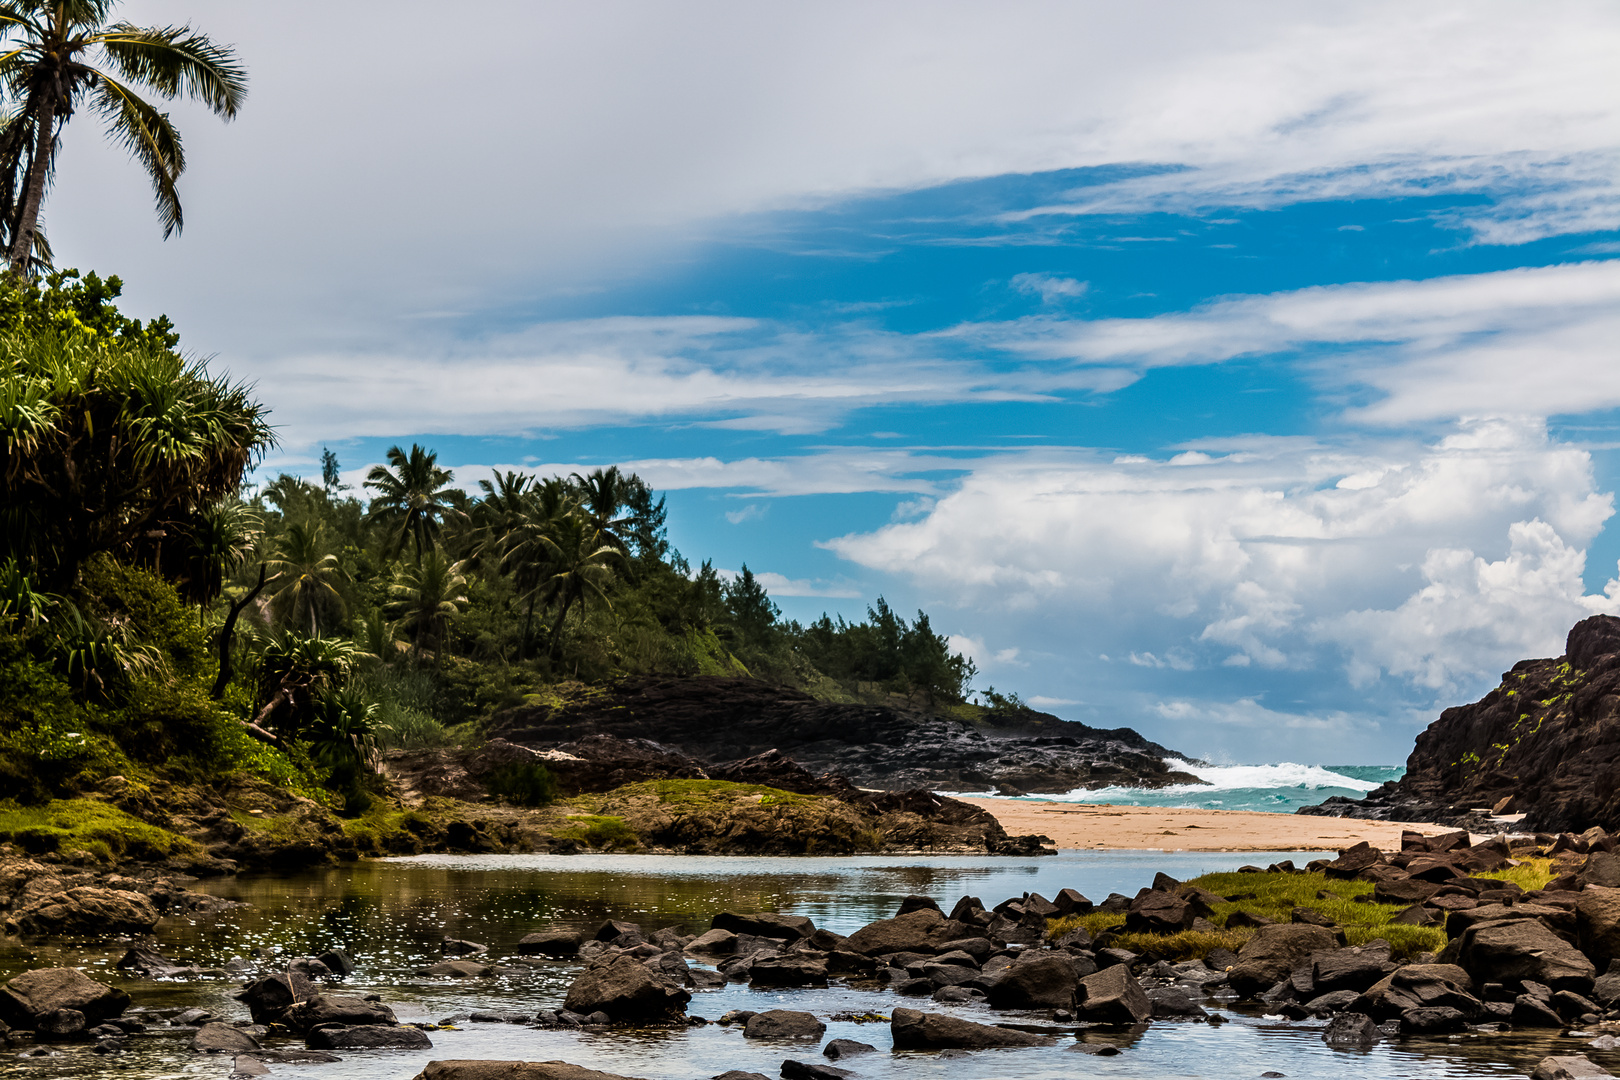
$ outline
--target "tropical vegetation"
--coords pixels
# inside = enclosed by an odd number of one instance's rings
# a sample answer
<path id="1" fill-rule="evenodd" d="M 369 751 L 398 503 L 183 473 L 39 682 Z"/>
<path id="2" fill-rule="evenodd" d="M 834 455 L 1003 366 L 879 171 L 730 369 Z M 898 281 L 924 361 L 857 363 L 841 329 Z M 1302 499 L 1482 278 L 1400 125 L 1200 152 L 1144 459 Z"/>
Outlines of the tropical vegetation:
<path id="1" fill-rule="evenodd" d="M 919 613 L 908 621 L 878 597 L 861 622 L 825 616 L 807 625 L 786 619 L 747 565 L 734 574 L 689 561 L 668 542 L 666 501 L 638 476 L 609 467 L 552 478 L 500 471 L 469 493 L 425 446 L 393 447 L 356 490 L 344 486 L 335 452 L 324 451 L 319 482 L 290 475 L 254 476 L 274 434 L 253 392 L 177 351 L 178 337 L 164 318 L 143 326 L 116 311 L 121 282 L 67 271 L 36 281 L 0 278 L 0 786 L 32 804 L 71 793 L 108 776 L 138 777 L 156 771 L 203 778 L 242 769 L 358 814 L 378 788 L 374 772 L 384 750 L 478 740 L 482 723 L 499 710 L 556 695 L 564 685 L 638 676 L 749 675 L 839 701 L 900 699 L 925 709 L 966 710 L 974 670 Z M 544 778 L 512 776 L 512 798 L 545 798 Z"/>

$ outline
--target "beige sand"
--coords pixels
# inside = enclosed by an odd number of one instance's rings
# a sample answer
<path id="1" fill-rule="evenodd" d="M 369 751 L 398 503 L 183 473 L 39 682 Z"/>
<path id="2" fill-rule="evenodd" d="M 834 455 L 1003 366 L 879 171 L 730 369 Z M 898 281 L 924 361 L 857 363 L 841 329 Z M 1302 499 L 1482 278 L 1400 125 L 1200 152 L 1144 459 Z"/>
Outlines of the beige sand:
<path id="1" fill-rule="evenodd" d="M 1170 851 L 1264 851 L 1329 850 L 1347 847 L 1364 840 L 1384 850 L 1399 850 L 1401 831 L 1408 829 L 1430 834 L 1448 831 L 1444 826 L 1246 811 L 1164 808 L 1099 804 L 1082 804 L 970 798 L 963 800 L 991 812 L 1011 835 L 1036 833 L 1051 837 L 1060 849 L 1158 849 Z"/>

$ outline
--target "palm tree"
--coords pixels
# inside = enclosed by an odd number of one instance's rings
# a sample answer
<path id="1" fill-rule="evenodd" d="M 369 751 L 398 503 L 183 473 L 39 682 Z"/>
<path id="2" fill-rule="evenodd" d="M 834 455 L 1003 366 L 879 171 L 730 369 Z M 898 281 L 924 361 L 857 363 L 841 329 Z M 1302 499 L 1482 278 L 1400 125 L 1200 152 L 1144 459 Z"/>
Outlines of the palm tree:
<path id="1" fill-rule="evenodd" d="M 604 470 L 599 468 L 584 476 L 578 473 L 571 474 L 570 482 L 601 541 L 625 552 L 628 547 L 617 533 L 632 522 L 632 518 L 622 513 L 627 509 L 625 501 L 626 484 L 616 465 Z"/>
<path id="2" fill-rule="evenodd" d="M 381 522 L 393 536 L 391 554 L 397 558 L 408 538 L 413 541 L 418 561 L 438 538 L 444 518 L 456 512 L 451 504 L 455 490 L 447 486 L 454 473 L 436 466 L 436 454 L 413 443 L 409 456 L 398 445 L 388 449 L 387 458 L 394 470 L 381 465 L 372 467 L 364 483 L 365 487 L 378 489 L 378 496 L 371 501 L 366 523 Z"/>
<path id="3" fill-rule="evenodd" d="M 561 632 L 570 609 L 577 604 L 583 609 L 592 595 L 612 607 L 605 589 L 614 580 L 614 564 L 623 564 L 624 554 L 617 546 L 601 542 L 601 535 L 586 515 L 575 513 L 562 517 L 554 524 L 551 539 L 557 550 L 553 571 L 538 584 L 536 592 L 543 605 L 558 604 L 559 611 L 550 633 L 550 649 L 553 659 L 560 658 Z"/>
<path id="4" fill-rule="evenodd" d="M 498 564 L 505 550 L 506 538 L 520 523 L 527 509 L 534 481 L 532 476 L 514 471 L 503 473 L 497 470 L 494 474 L 494 481 L 481 480 L 477 483 L 484 494 L 472 507 L 471 516 L 469 567 L 480 568 L 487 561 Z"/>
<path id="5" fill-rule="evenodd" d="M 274 574 L 271 608 L 284 626 L 307 620 L 310 638 L 320 636 L 320 612 L 334 608 L 341 611 L 344 605 L 338 585 L 347 578 L 336 555 L 327 551 L 323 529 L 318 525 L 311 527 L 299 522 L 292 525 L 278 543 L 275 557 L 268 561 L 268 567 Z"/>
<path id="6" fill-rule="evenodd" d="M 540 587 L 553 571 L 562 557 L 562 551 L 554 538 L 559 523 L 574 513 L 577 508 L 565 484 L 555 477 L 539 483 L 528 491 L 500 541 L 502 556 L 499 570 L 512 576 L 519 598 L 526 601 L 525 623 L 520 643 L 520 660 L 525 655 L 531 638 L 534 612 L 542 592 Z"/>
<path id="7" fill-rule="evenodd" d="M 181 230 L 184 222 L 176 184 L 186 165 L 180 139 L 167 114 L 135 92 L 136 86 L 170 101 L 183 94 L 200 101 L 225 120 L 233 119 L 246 93 L 246 75 L 233 50 L 186 26 L 144 27 L 110 20 L 116 0 L 5 0 L 0 6 L 0 85 L 17 104 L 0 126 L 0 219 L 11 269 L 26 276 L 36 267 L 35 252 L 48 255 L 38 228 L 39 215 L 54 168 L 62 129 L 85 100 L 102 116 L 109 136 L 125 146 L 150 176 L 165 238 Z"/>
<path id="8" fill-rule="evenodd" d="M 432 642 L 436 658 L 442 658 L 449 621 L 459 616 L 468 602 L 466 594 L 467 580 L 463 574 L 464 562 L 451 562 L 441 547 L 435 547 L 421 558 L 415 566 L 400 566 L 391 590 L 390 613 L 398 617 L 398 626 L 411 635 L 417 655 L 421 654 L 425 642 Z"/>

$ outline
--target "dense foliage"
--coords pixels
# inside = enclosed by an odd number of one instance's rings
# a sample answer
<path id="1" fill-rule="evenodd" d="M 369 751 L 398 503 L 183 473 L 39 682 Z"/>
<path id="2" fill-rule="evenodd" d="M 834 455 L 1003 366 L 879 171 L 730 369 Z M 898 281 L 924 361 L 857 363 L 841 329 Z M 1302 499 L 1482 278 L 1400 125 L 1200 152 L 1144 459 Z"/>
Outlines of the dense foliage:
<path id="1" fill-rule="evenodd" d="M 807 626 L 786 620 L 747 566 L 734 575 L 691 564 L 667 541 L 665 502 L 638 477 L 610 468 L 558 478 L 501 472 L 469 496 L 427 448 L 393 448 L 356 491 L 342 488 L 336 455 L 323 453 L 321 483 L 281 474 L 247 495 L 243 479 L 271 440 L 263 410 L 246 391 L 180 355 L 166 319 L 144 326 L 117 313 L 118 280 L 64 273 L 36 285 L 0 284 L 0 471 L 5 497 L 0 533 L 0 783 L 39 801 L 107 775 L 157 768 L 206 775 L 240 767 L 329 798 L 355 812 L 368 805 L 381 750 L 478 738 L 479 722 L 501 709 L 551 695 L 553 685 L 640 675 L 751 675 L 839 701 L 900 699 L 919 707 L 960 707 L 975 671 L 919 613 L 908 623 L 879 598 L 861 623 L 823 617 Z M 511 777 L 512 799 L 545 797 L 533 777 Z"/>

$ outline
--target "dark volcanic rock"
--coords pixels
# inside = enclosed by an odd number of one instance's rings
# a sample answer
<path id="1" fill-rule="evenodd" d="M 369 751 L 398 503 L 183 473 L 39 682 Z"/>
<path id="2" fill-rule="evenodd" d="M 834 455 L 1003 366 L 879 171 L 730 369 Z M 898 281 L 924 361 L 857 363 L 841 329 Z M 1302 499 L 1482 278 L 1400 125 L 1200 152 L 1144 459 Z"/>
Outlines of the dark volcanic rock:
<path id="1" fill-rule="evenodd" d="M 812 773 L 834 773 L 864 787 L 981 790 L 993 787 L 1052 793 L 1113 784 L 1144 786 L 1199 782 L 1192 776 L 1172 771 L 1163 761 L 1173 753 L 1128 729 L 1101 730 L 1029 710 L 998 724 L 981 727 L 903 707 L 823 703 L 805 694 L 752 679 L 712 677 L 626 679 L 607 692 L 583 696 L 560 707 L 523 706 L 495 716 L 490 733 L 527 746 L 565 748 L 576 755 L 588 736 L 604 735 L 629 740 L 652 737 L 708 766 L 751 758 L 774 749 L 784 752 Z"/>
<path id="2" fill-rule="evenodd" d="M 632 955 L 620 954 L 593 964 L 576 978 L 566 995 L 565 1009 L 585 1015 L 602 1010 L 614 1019 L 659 1019 L 682 1015 L 690 996 L 686 991 L 658 977 Z"/>
<path id="3" fill-rule="evenodd" d="M 428 1049 L 432 1047 L 431 1039 L 418 1028 L 406 1026 L 381 1026 L 368 1025 L 351 1027 L 322 1027 L 309 1032 L 305 1044 L 312 1050 L 393 1049 Z"/>
<path id="4" fill-rule="evenodd" d="M 1620 832 L 1620 618 L 1600 614 L 1581 621 L 1570 630 L 1562 658 L 1522 660 L 1504 675 L 1501 684 L 1476 703 L 1447 709 L 1417 739 L 1404 776 L 1355 801 L 1338 797 L 1299 813 L 1416 821 L 1436 821 L 1488 832 L 1496 829 L 1480 811 L 1505 805 L 1505 811 L 1527 815 L 1517 828 L 1535 831 L 1580 833 L 1594 826 Z"/>
<path id="5" fill-rule="evenodd" d="M 945 1015 L 902 1008 L 893 1010 L 891 1025 L 894 1048 L 899 1049 L 975 1049 L 999 1047 L 1047 1046 L 1053 1043 L 1052 1038 L 1031 1033 L 979 1024 Z"/>
<path id="6" fill-rule="evenodd" d="M 83 1026 L 96 1024 L 104 1020 L 122 1015 L 131 1000 L 124 991 L 94 981 L 75 968 L 44 968 L 25 972 L 6 982 L 0 990 L 0 1018 L 14 1027 L 33 1027 L 39 1019 L 63 1009 L 82 1014 Z"/>

